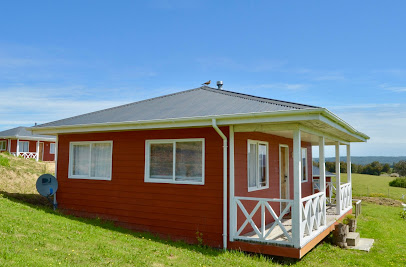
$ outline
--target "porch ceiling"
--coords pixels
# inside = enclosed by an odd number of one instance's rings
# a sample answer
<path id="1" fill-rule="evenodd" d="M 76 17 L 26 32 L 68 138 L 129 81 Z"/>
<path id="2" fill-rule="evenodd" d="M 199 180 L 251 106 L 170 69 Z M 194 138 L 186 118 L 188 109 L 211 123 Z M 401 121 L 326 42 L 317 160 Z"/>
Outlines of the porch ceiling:
<path id="1" fill-rule="evenodd" d="M 343 143 L 356 142 L 360 142 L 359 139 L 324 122 L 317 120 L 309 120 L 305 121 L 301 121 L 285 123 L 266 123 L 235 125 L 234 132 L 259 132 L 271 134 L 291 139 L 293 139 L 293 130 L 297 129 L 301 129 L 301 140 L 307 142 L 311 143 L 313 145 L 317 145 L 319 140 L 319 136 L 325 136 L 325 145 L 334 145 L 338 141 Z"/>

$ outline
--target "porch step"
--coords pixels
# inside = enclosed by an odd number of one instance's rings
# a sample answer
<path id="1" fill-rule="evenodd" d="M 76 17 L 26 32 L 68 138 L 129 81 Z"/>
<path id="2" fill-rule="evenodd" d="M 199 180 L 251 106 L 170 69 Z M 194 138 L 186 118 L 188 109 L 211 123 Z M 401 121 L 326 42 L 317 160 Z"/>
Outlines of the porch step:
<path id="1" fill-rule="evenodd" d="M 348 246 L 357 246 L 358 243 L 360 239 L 360 234 L 356 232 L 349 232 L 347 236 L 347 237 L 346 241 Z"/>

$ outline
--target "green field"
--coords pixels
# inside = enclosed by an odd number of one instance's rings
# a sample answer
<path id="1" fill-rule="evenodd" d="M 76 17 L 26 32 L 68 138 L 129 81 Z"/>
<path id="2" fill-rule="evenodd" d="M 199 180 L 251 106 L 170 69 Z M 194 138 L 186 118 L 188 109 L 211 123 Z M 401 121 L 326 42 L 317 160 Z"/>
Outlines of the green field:
<path id="1" fill-rule="evenodd" d="M 389 186 L 389 182 L 396 178 L 391 177 L 381 176 L 376 176 L 361 174 L 352 174 L 352 181 L 353 197 L 360 196 L 376 196 L 387 197 L 399 200 L 403 200 L 402 198 L 402 194 L 406 196 L 406 188 L 392 187 Z M 347 175 L 342 173 L 341 181 L 347 181 Z"/>

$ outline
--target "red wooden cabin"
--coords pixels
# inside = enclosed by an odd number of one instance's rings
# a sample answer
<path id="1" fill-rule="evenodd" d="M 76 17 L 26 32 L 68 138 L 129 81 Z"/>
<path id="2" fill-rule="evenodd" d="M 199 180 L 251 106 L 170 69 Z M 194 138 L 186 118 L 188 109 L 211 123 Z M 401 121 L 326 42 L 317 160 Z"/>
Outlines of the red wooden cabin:
<path id="1" fill-rule="evenodd" d="M 7 130 L 0 132 L 0 152 L 8 151 L 10 153 L 15 156 L 19 156 L 28 159 L 32 159 L 44 161 L 54 161 L 55 157 L 55 143 L 56 139 L 55 136 L 39 135 L 26 130 L 26 127 L 22 127 L 18 127 Z"/>
<path id="2" fill-rule="evenodd" d="M 337 200 L 334 206 L 325 205 L 324 145 L 347 146 L 348 162 L 350 163 L 350 142 L 365 142 L 369 137 L 357 131 L 335 115 L 323 108 L 252 96 L 203 86 L 198 88 L 40 125 L 29 129 L 35 133 L 57 135 L 57 178 L 59 182 L 59 189 L 55 200 L 63 211 L 82 216 L 95 216 L 113 220 L 118 224 L 139 231 L 149 231 L 164 237 L 196 243 L 198 234 L 206 245 L 291 257 L 300 258 L 330 232 L 336 220 L 352 210 L 351 199 L 351 173 L 347 184 L 341 184 L 337 173 Z M 320 192 L 313 194 L 312 175 L 312 145 L 320 148 Z"/>

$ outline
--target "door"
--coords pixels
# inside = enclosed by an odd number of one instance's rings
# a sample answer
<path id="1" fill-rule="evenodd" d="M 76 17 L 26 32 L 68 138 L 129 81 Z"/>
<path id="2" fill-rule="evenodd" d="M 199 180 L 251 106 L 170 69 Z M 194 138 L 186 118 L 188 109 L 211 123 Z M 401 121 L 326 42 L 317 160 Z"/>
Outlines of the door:
<path id="1" fill-rule="evenodd" d="M 279 154 L 280 164 L 280 198 L 283 199 L 289 199 L 289 150 L 288 146 L 284 145 L 280 145 L 279 150 L 280 156 Z M 285 202 L 281 202 L 281 212 L 285 209 L 287 205 Z"/>
<path id="2" fill-rule="evenodd" d="M 41 142 L 39 144 L 39 153 L 38 157 L 39 155 L 39 160 L 41 160 L 42 162 L 43 158 L 44 148 L 44 144 L 45 143 Z"/>

